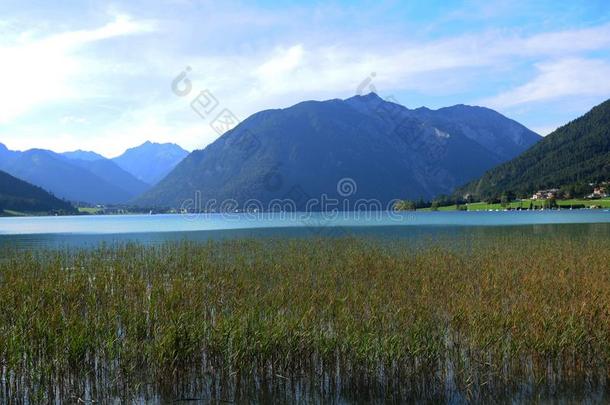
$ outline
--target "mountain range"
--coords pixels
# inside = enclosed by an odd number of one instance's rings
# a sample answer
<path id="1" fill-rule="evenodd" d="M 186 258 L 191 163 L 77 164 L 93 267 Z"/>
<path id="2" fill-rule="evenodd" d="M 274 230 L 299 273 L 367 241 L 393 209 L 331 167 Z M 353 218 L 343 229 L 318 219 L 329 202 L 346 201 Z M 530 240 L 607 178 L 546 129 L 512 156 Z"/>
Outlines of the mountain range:
<path id="1" fill-rule="evenodd" d="M 496 197 L 503 193 L 510 192 L 523 196 L 528 195 L 540 189 L 555 188 L 592 182 L 595 183 L 610 180 L 610 100 L 607 100 L 579 118 L 559 128 L 519 156 L 486 172 L 482 177 L 467 184 L 456 191 L 458 195 L 471 194 L 480 198 Z"/>
<path id="2" fill-rule="evenodd" d="M 25 151 L 13 151 L 0 144 L 0 168 L 11 175 L 40 187 L 59 197 L 70 201 L 97 204 L 122 204 L 128 202 L 148 189 L 152 184 L 138 178 L 140 171 L 131 172 L 123 168 L 118 162 L 130 167 L 130 162 L 138 159 L 138 157 L 129 158 L 139 148 L 134 148 L 114 160 L 108 159 L 94 152 L 80 150 L 71 152 L 59 153 L 42 149 L 33 149 Z M 176 164 L 175 160 L 158 158 L 163 155 L 162 150 L 166 149 L 168 156 L 175 157 L 177 145 L 167 144 L 160 145 L 147 142 L 140 147 L 144 152 L 138 153 L 140 170 L 148 166 L 150 172 L 169 171 Z M 146 153 L 153 145 L 154 153 Z"/>
<path id="3" fill-rule="evenodd" d="M 267 110 L 256 113 L 203 149 L 190 153 L 173 144 L 156 144 L 147 142 L 110 160 L 94 152 L 79 150 L 60 154 L 47 150 L 11 151 L 0 143 L 0 170 L 48 191 L 61 199 L 93 203 L 125 203 L 143 206 L 180 208 L 184 202 L 199 199 L 199 204 L 231 200 L 238 209 L 251 200 L 257 200 L 264 207 L 275 199 L 294 198 L 295 190 L 303 196 L 346 199 L 352 204 L 363 199 L 376 199 L 384 204 L 395 199 L 432 199 L 442 194 L 469 195 L 484 199 L 509 192 L 524 196 L 541 189 L 601 182 L 610 179 L 610 99 L 543 138 L 516 122 L 488 108 L 460 105 L 432 110 L 425 107 L 410 109 L 372 94 L 342 100 L 306 101 L 287 108 Z M 352 183 L 348 196 L 338 186 L 345 179 Z"/>
<path id="4" fill-rule="evenodd" d="M 59 199 L 42 189 L 14 177 L 5 172 L 0 171 L 0 214 L 5 210 L 13 210 L 23 212 L 46 212 L 73 213 L 77 210 L 67 202 Z"/>
<path id="5" fill-rule="evenodd" d="M 516 156 L 538 142 L 541 137 L 520 124 L 490 109 L 461 105 L 433 110 L 422 108 L 412 110 L 371 93 L 342 100 L 306 101 L 288 108 L 262 111 L 251 116 L 202 150 L 197 150 L 188 155 L 160 182 L 135 200 L 138 205 L 180 207 L 184 202 L 199 197 L 202 204 L 231 200 L 241 207 L 249 200 L 256 199 L 265 207 L 276 198 L 288 198 L 297 188 L 301 194 L 318 198 L 323 194 L 331 198 L 347 198 L 352 204 L 361 199 L 377 199 L 384 204 L 396 198 L 432 198 L 440 194 L 449 194 L 458 186 L 480 176 L 487 170 Z M 336 185 L 346 179 L 353 183 L 353 192 L 347 197 Z"/>

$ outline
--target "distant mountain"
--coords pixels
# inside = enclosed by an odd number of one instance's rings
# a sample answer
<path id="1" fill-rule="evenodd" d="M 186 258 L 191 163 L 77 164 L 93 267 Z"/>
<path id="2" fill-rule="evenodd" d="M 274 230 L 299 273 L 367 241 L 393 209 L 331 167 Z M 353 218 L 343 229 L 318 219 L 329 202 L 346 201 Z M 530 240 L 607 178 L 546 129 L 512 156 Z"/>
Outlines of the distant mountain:
<path id="1" fill-rule="evenodd" d="M 87 161 L 76 159 L 71 159 L 51 151 L 39 149 L 34 149 L 22 152 L 8 150 L 5 146 L 0 144 L 0 168 L 13 176 L 17 177 L 51 192 L 61 198 L 77 202 L 100 203 L 109 204 L 124 203 L 135 197 L 138 193 L 144 190 L 147 186 L 140 182 L 108 160 L 94 161 Z"/>
<path id="2" fill-rule="evenodd" d="M 491 110 L 478 107 L 457 106 L 435 111 L 426 109 L 410 110 L 400 105 L 386 101 L 373 93 L 344 100 L 306 101 L 286 109 L 262 111 L 253 115 L 203 150 L 194 151 L 156 186 L 135 201 L 142 205 L 180 207 L 183 201 L 194 198 L 200 193 L 202 204 L 213 200 L 222 201 L 233 198 L 240 207 L 249 199 L 259 200 L 266 208 L 272 199 L 290 196 L 296 187 L 308 196 L 318 198 L 324 193 L 330 198 L 344 197 L 337 189 L 338 181 L 347 177 L 356 183 L 356 189 L 347 198 L 353 204 L 359 199 L 378 199 L 385 204 L 395 198 L 431 198 L 442 193 L 450 193 L 456 187 L 514 156 L 539 140 L 539 136 L 517 123 Z"/>
<path id="3" fill-rule="evenodd" d="M 150 186 L 142 181 L 137 179 L 131 174 L 121 168 L 114 161 L 104 158 L 100 159 L 92 160 L 70 159 L 71 163 L 83 168 L 96 175 L 100 178 L 113 185 L 118 187 L 123 190 L 128 194 L 133 197 L 137 196 L 150 188 Z"/>
<path id="4" fill-rule="evenodd" d="M 168 143 L 158 144 L 160 143 L 145 142 L 144 144 L 127 150 L 121 155 L 112 160 L 125 170 L 130 173 L 138 179 L 148 184 L 153 185 L 157 183 L 162 179 L 179 163 L 188 155 L 188 152 L 176 144 Z"/>
<path id="5" fill-rule="evenodd" d="M 76 212 L 75 208 L 65 201 L 59 199 L 42 189 L 12 176 L 5 172 L 0 171 L 0 213 L 4 210 L 11 210 L 23 212 L 49 212 L 72 213 Z"/>
<path id="6" fill-rule="evenodd" d="M 498 196 L 507 191 L 519 194 L 530 194 L 536 190 L 580 183 L 596 182 L 610 179 L 610 99 L 594 108 L 586 114 L 551 133 L 540 142 L 516 158 L 488 171 L 481 178 L 471 182 L 457 190 L 460 195 L 469 193 L 483 198 Z"/>
<path id="7" fill-rule="evenodd" d="M 0 143 L 0 162 L 6 160 L 14 158 L 20 154 L 22 152 L 13 151 L 8 149 L 4 144 Z"/>
<path id="8" fill-rule="evenodd" d="M 64 152 L 60 154 L 71 159 L 78 159 L 80 160 L 91 161 L 107 159 L 101 155 L 91 151 L 76 150 L 77 151 Z"/>

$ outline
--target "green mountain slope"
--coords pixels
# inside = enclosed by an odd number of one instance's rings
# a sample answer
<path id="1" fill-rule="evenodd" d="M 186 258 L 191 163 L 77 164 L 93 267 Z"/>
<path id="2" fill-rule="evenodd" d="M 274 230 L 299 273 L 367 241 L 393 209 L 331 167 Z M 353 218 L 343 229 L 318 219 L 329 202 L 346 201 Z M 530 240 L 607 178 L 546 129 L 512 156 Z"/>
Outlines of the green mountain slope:
<path id="1" fill-rule="evenodd" d="M 39 187 L 30 184 L 12 176 L 5 172 L 0 171 L 0 212 L 3 210 L 11 210 L 23 212 L 48 212 L 53 211 L 57 212 L 70 213 L 76 212 L 75 208 L 65 201 L 59 199 Z"/>
<path id="2" fill-rule="evenodd" d="M 480 178 L 458 189 L 456 193 L 462 195 L 469 193 L 481 198 L 497 196 L 508 191 L 523 195 L 529 194 L 539 189 L 555 187 L 580 183 L 597 182 L 610 179 L 610 99 L 594 108 L 583 116 L 558 129 L 538 143 L 516 158 L 488 171 Z"/>

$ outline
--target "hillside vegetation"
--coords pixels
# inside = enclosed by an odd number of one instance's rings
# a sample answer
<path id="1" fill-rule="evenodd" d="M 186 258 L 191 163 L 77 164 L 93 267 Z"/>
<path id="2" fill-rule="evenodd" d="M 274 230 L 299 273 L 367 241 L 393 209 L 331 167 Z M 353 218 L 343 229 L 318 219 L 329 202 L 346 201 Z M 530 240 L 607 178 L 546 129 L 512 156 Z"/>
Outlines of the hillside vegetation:
<path id="1" fill-rule="evenodd" d="M 22 212 L 48 212 L 71 213 L 76 212 L 74 207 L 67 202 L 59 199 L 39 187 L 30 184 L 14 177 L 4 172 L 0 171 L 0 213 L 4 210 L 10 210 Z"/>
<path id="2" fill-rule="evenodd" d="M 458 189 L 456 194 L 460 195 L 471 194 L 483 199 L 511 192 L 521 196 L 530 195 L 537 190 L 571 185 L 576 186 L 589 183 L 596 183 L 610 179 L 610 99 L 594 108 L 583 116 L 556 130 L 518 157 L 490 170 L 480 178 Z"/>

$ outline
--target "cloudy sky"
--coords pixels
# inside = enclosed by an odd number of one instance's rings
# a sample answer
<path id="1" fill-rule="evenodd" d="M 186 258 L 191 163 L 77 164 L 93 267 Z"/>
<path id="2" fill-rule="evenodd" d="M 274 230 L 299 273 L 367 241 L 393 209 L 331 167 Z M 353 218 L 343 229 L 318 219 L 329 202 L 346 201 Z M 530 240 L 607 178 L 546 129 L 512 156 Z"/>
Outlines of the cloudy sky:
<path id="1" fill-rule="evenodd" d="M 436 1 L 304 2 L 272 1 L 244 2 L 191 0 L 145 1 L 91 1 L 1 0 L 0 5 L 0 141 L 12 149 L 45 148 L 61 151 L 79 149 L 94 150 L 111 157 L 146 140 L 177 143 L 190 150 L 204 147 L 220 135 L 210 126 L 215 114 L 227 109 L 241 120 L 262 109 L 286 107 L 306 99 L 344 98 L 373 89 L 383 97 L 392 96 L 410 109 L 424 105 L 433 108 L 463 103 L 491 107 L 544 135 L 610 97 L 610 4 L 607 0 L 567 1 Z M 201 117 L 191 109 L 191 102 L 204 91 L 219 103 L 208 116 Z M 182 80 L 173 92 L 171 83 L 184 70 L 191 86 L 189 93 Z"/>

